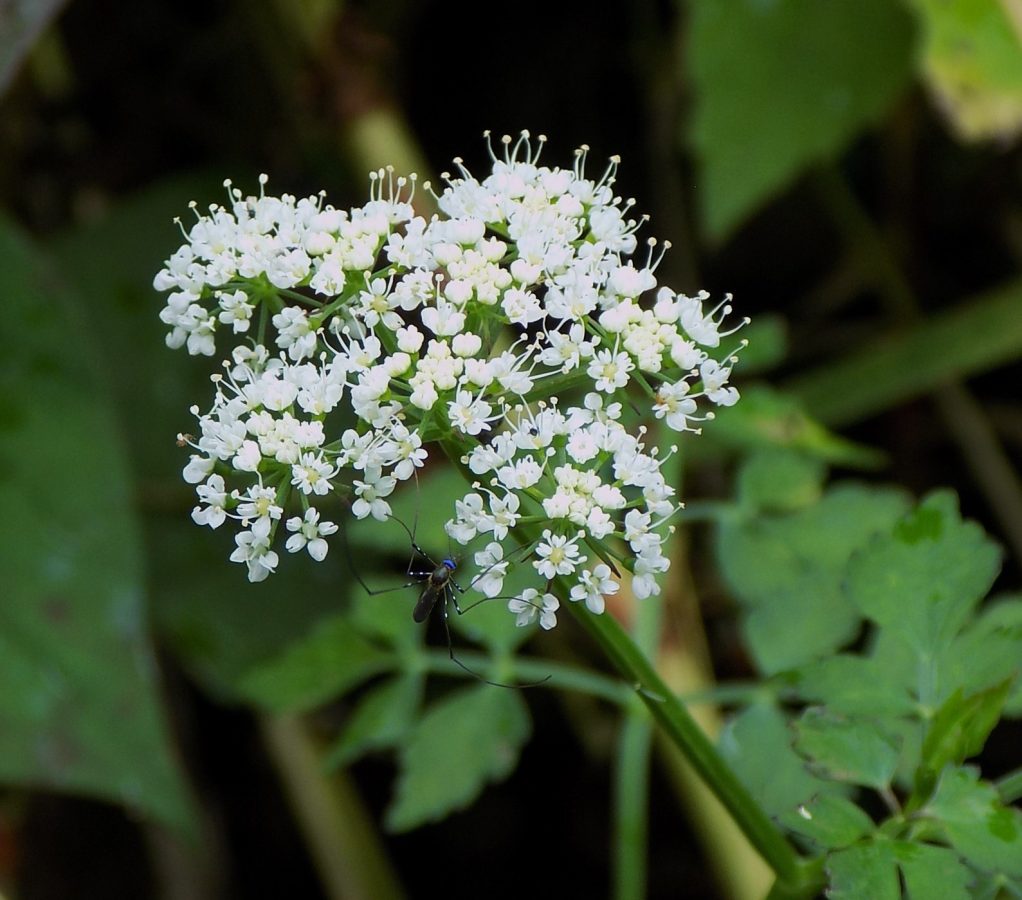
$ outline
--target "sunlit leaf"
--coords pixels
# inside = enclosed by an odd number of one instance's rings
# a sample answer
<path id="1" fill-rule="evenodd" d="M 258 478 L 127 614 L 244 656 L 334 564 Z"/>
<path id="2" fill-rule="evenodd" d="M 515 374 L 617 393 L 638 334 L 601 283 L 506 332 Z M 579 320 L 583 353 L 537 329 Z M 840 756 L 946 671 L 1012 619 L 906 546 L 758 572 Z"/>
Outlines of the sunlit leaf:
<path id="1" fill-rule="evenodd" d="M 922 68 L 937 105 L 958 135 L 967 140 L 993 139 L 1005 142 L 1022 132 L 1022 20 L 1012 21 L 1011 5 L 987 0 L 956 0 L 950 3 L 937 0 L 911 0 L 922 24 Z"/>

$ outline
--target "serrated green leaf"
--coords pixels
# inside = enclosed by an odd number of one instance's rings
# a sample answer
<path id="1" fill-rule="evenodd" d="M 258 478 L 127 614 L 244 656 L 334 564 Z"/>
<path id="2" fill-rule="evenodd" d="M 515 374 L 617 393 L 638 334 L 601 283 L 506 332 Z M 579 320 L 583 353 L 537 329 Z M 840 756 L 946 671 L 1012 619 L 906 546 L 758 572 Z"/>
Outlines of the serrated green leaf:
<path id="1" fill-rule="evenodd" d="M 363 696 L 339 737 L 327 753 L 324 765 L 331 769 L 348 765 L 367 753 L 396 746 L 411 731 L 422 696 L 423 680 L 419 675 L 408 675 L 394 678 L 372 688 Z"/>
<path id="2" fill-rule="evenodd" d="M 942 900 L 968 900 L 972 895 L 969 889 L 974 879 L 973 874 L 952 849 L 927 844 L 899 841 L 892 844 L 893 851 L 903 875 L 907 900 L 931 900 L 936 897 Z"/>
<path id="3" fill-rule="evenodd" d="M 961 521 L 956 499 L 951 492 L 938 492 L 931 495 L 896 525 L 892 532 L 877 536 L 850 564 L 848 572 L 848 596 L 863 614 L 902 637 L 921 658 L 932 661 L 958 631 L 979 599 L 985 595 L 999 569 L 1000 552 L 975 523 Z M 924 704 L 934 703 L 935 696 L 920 696 Z"/>
<path id="4" fill-rule="evenodd" d="M 1022 130 L 1022 43 L 1006 6 L 986 0 L 957 0 L 953 4 L 936 0 L 912 0 L 922 25 L 923 45 L 922 67 L 930 88 L 937 96 L 937 107 L 960 136 L 967 140 L 995 140 L 1007 142 Z"/>
<path id="5" fill-rule="evenodd" d="M 289 646 L 278 658 L 254 668 L 240 682 L 240 693 L 252 701 L 275 712 L 304 712 L 334 698 L 374 675 L 394 667 L 398 661 L 393 654 L 372 643 L 355 627 L 347 616 L 338 616 L 318 624 L 311 634 Z"/>
<path id="6" fill-rule="evenodd" d="M 835 156 L 860 130 L 878 121 L 910 84 L 912 58 L 912 20 L 900 6 L 883 0 L 860 0 L 853 4 L 821 4 L 808 0 L 765 3 L 754 0 L 732 0 L 726 3 L 702 2 L 691 4 L 687 56 L 696 99 L 691 136 L 702 165 L 703 219 L 711 236 L 723 237 L 760 204 L 792 181 L 807 165 Z"/>
<path id="7" fill-rule="evenodd" d="M 821 461 L 796 452 L 780 449 L 770 449 L 757 452 L 746 459 L 739 472 L 737 490 L 739 502 L 752 510 L 772 512 L 792 511 L 811 505 L 820 499 L 827 467 Z"/>
<path id="8" fill-rule="evenodd" d="M 851 554 L 877 532 L 889 528 L 908 505 L 902 493 L 843 484 L 828 491 L 819 503 L 793 514 L 723 522 L 717 530 L 717 551 L 723 573 L 740 601 L 750 611 L 744 625 L 746 638 L 761 670 L 769 674 L 800 665 L 838 649 L 858 632 L 861 619 L 856 609 L 848 602 L 843 589 L 844 572 Z"/>
<path id="9" fill-rule="evenodd" d="M 1017 809 L 1002 805 L 994 786 L 979 780 L 977 771 L 970 767 L 957 768 L 949 767 L 942 774 L 934 795 L 922 812 L 941 822 L 951 844 L 970 864 L 983 871 L 1003 874 L 1014 877 L 1022 877 L 1022 813 Z"/>
<path id="10" fill-rule="evenodd" d="M 76 299 L 55 279 L 52 261 L 43 258 L 13 227 L 0 220 L 0 292 L 5 308 L 0 327 L 5 352 L 0 367 L 0 507 L 4 512 L 0 660 L 0 781 L 87 793 L 122 804 L 181 829 L 192 827 L 192 812 L 161 713 L 156 663 L 151 650 L 145 613 L 140 534 L 126 455 L 88 324 L 80 318 Z"/>
<path id="11" fill-rule="evenodd" d="M 789 811 L 780 817 L 781 823 L 790 830 L 809 838 L 823 849 L 834 849 L 849 846 L 874 830 L 874 823 L 864 811 L 848 798 L 837 794 L 827 793 L 814 798 L 794 811 Z"/>
<path id="12" fill-rule="evenodd" d="M 840 715 L 888 717 L 914 714 L 917 710 L 917 703 L 911 695 L 915 671 L 910 658 L 905 656 L 906 671 L 889 671 L 868 656 L 839 655 L 816 661 L 800 668 L 794 673 L 795 683 L 800 698 L 808 702 L 823 703 L 830 711 Z"/>
<path id="13" fill-rule="evenodd" d="M 797 750 L 812 761 L 814 769 L 826 773 L 827 778 L 880 790 L 888 788 L 897 766 L 899 754 L 899 746 L 887 733 L 868 720 L 842 717 L 815 708 L 807 710 L 794 723 Z"/>
<path id="14" fill-rule="evenodd" d="M 867 843 L 836 851 L 828 855 L 825 866 L 829 881 L 828 900 L 900 900 L 901 894 L 897 868 L 891 843 Z"/>
<path id="15" fill-rule="evenodd" d="M 1013 679 L 1005 707 L 1005 715 L 1022 715 L 1022 680 L 1019 676 L 1022 665 L 1022 600 L 1006 598 L 987 607 L 975 621 L 970 623 L 941 654 L 937 665 L 943 690 L 960 689 L 968 693 L 982 690 L 1006 679 Z"/>
<path id="16" fill-rule="evenodd" d="M 917 792 L 922 795 L 928 794 L 940 773 L 948 763 L 960 764 L 980 752 L 988 736 L 999 720 L 1011 683 L 1007 680 L 998 685 L 977 693 L 966 695 L 960 688 L 941 706 L 929 724 L 922 748 L 922 765 L 917 781 Z"/>
<path id="17" fill-rule="evenodd" d="M 419 723 L 400 753 L 400 772 L 393 802 L 386 815 L 387 826 L 396 831 L 405 831 L 439 819 L 470 804 L 487 783 L 504 779 L 516 766 L 520 749 L 531 733 L 528 710 L 518 692 L 482 685 L 458 691 L 431 708 Z"/>
<path id="18" fill-rule="evenodd" d="M 814 796 L 835 790 L 835 786 L 817 778 L 809 772 L 805 762 L 793 749 L 791 732 L 782 713 L 772 706 L 760 704 L 746 708 L 731 719 L 721 733 L 719 749 L 748 789 L 770 815 L 778 816 L 796 811 L 800 804 L 808 804 Z"/>

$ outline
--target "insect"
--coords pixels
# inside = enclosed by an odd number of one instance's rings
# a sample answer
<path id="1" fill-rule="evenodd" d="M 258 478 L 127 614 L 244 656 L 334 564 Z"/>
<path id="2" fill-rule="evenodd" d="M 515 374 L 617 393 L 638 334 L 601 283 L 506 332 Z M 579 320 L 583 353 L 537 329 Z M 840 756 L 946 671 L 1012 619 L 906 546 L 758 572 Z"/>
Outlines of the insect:
<path id="1" fill-rule="evenodd" d="M 363 579 L 349 556 L 352 572 L 363 589 L 372 597 L 419 586 L 420 592 L 412 612 L 413 621 L 418 624 L 425 623 L 439 603 L 450 660 L 473 677 L 485 683 L 500 687 L 517 688 L 532 687 L 546 682 L 550 676 L 539 681 L 515 684 L 493 681 L 484 677 L 459 660 L 455 653 L 449 622 L 449 607 L 453 606 L 459 617 L 484 602 L 495 599 L 509 599 L 497 597 L 485 597 L 463 607 L 459 601 L 459 596 L 467 592 L 453 575 L 459 566 L 452 554 L 437 562 L 416 542 L 415 532 L 417 514 L 411 530 L 397 517 L 391 516 L 390 520 L 396 522 L 407 534 L 411 548 L 411 555 L 405 574 L 413 580 L 389 588 L 373 589 Z M 425 561 L 431 568 L 424 571 L 415 571 L 414 566 L 417 558 Z M 473 579 L 473 584 L 485 573 L 485 571 Z"/>

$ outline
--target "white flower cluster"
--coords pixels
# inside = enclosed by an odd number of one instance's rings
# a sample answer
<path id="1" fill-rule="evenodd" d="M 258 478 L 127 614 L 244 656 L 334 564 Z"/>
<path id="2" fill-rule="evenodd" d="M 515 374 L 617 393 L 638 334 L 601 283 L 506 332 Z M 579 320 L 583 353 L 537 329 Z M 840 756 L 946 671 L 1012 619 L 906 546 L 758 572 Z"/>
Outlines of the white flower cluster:
<path id="1" fill-rule="evenodd" d="M 356 518 L 388 518 L 392 491 L 426 462 L 426 445 L 442 440 L 480 480 L 457 506 L 447 532 L 464 545 L 488 534 L 472 587 L 496 598 L 517 551 L 527 552 L 541 584 L 510 599 L 519 621 L 555 622 L 554 577 L 570 580 L 570 598 L 601 612 L 605 595 L 617 591 L 615 559 L 631 570 L 637 596 L 657 593 L 656 575 L 669 567 L 661 548 L 666 521 L 679 507 L 660 470 L 663 459 L 620 422 L 626 392 L 673 431 L 697 431 L 707 405 L 732 405 L 739 395 L 728 383 L 735 357 L 719 355 L 728 302 L 707 310 L 705 293 L 691 298 L 657 285 L 653 240 L 642 265 L 631 259 L 640 222 L 627 217 L 631 205 L 613 194 L 616 158 L 597 181 L 585 176 L 587 148 L 580 149 L 570 170 L 538 165 L 543 137 L 535 145 L 524 132 L 516 142 L 506 136 L 488 177 L 478 181 L 461 164 L 435 201 L 441 212 L 426 220 L 414 207 L 416 181 L 381 171 L 371 175 L 371 200 L 361 208 L 339 211 L 319 197 L 245 197 L 228 183 L 230 207 L 213 206 L 194 223 L 153 283 L 170 294 L 160 317 L 169 327 L 167 345 L 212 356 L 219 336 L 236 343 L 216 382 L 214 406 L 202 416 L 185 476 L 200 497 L 192 518 L 215 529 L 229 518 L 241 523 L 232 560 L 247 563 L 250 580 L 262 580 L 278 563 L 272 540 L 281 520 L 290 534 L 285 549 L 323 559 L 334 523 L 320 520 L 317 505 L 334 492 L 346 497 Z M 545 522 L 542 540 L 509 552 L 519 525 Z M 303 514 L 284 519 L 289 503 Z"/>

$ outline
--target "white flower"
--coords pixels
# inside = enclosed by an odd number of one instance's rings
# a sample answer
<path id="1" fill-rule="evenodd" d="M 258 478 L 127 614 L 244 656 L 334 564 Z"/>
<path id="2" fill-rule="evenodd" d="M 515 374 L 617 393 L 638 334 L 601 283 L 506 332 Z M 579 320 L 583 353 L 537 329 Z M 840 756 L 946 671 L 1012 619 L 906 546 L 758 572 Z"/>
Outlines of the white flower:
<path id="1" fill-rule="evenodd" d="M 579 549 L 577 545 L 578 536 L 571 538 L 561 535 L 552 534 L 549 530 L 543 530 L 542 540 L 536 548 L 536 552 L 539 559 L 533 561 L 533 565 L 544 578 L 551 579 L 559 575 L 569 575 L 573 573 L 578 565 L 585 561 L 585 557 L 579 557 Z"/>
<path id="2" fill-rule="evenodd" d="M 489 597 L 495 597 L 499 595 L 510 564 L 508 560 L 503 559 L 503 547 L 495 541 L 489 543 L 484 550 L 478 551 L 475 555 L 475 562 L 481 571 L 472 581 L 470 586 Z"/>
<path id="3" fill-rule="evenodd" d="M 601 563 L 592 570 L 583 570 L 579 576 L 579 582 L 571 588 L 570 599 L 574 601 L 584 600 L 589 610 L 597 614 L 603 614 L 605 606 L 604 599 L 606 595 L 617 593 L 620 585 L 610 577 L 611 570 L 608 565 Z"/>
<path id="4" fill-rule="evenodd" d="M 328 521 L 319 522 L 319 512 L 314 508 L 310 507 L 305 514 L 304 519 L 297 517 L 289 518 L 286 522 L 287 530 L 294 533 L 286 541 L 286 549 L 292 553 L 296 553 L 305 547 L 314 560 L 321 561 L 327 556 L 328 546 L 324 538 L 336 532 L 339 528 L 335 523 Z"/>
<path id="5" fill-rule="evenodd" d="M 370 468 L 365 471 L 365 480 L 354 480 L 354 487 L 357 498 L 352 505 L 352 513 L 356 518 L 361 519 L 371 516 L 380 521 L 385 521 L 391 514 L 391 506 L 383 499 L 393 492 L 397 482 L 395 478 L 388 476 L 382 476 L 380 468 Z"/>
<path id="6" fill-rule="evenodd" d="M 556 612 L 559 607 L 559 602 L 555 596 L 549 593 L 540 594 L 538 590 L 531 588 L 524 590 L 520 596 L 509 600 L 508 609 L 517 616 L 516 621 L 517 626 L 524 627 L 539 619 L 540 626 L 547 631 L 556 625 Z"/>
<path id="7" fill-rule="evenodd" d="M 227 496 L 224 479 L 219 474 L 212 474 L 205 485 L 200 485 L 195 489 L 201 503 L 208 505 L 204 508 L 197 506 L 192 511 L 192 518 L 198 525 L 207 525 L 212 529 L 216 529 L 225 521 L 226 515 L 225 507 L 227 502 Z"/>

